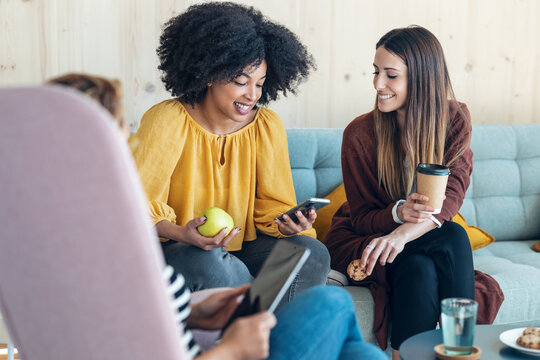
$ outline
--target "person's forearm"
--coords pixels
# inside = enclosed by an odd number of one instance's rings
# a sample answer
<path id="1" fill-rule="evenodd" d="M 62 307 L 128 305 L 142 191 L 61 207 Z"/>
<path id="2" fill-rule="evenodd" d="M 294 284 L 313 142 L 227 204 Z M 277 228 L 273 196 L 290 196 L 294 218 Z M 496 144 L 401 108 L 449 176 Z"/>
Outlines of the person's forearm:
<path id="1" fill-rule="evenodd" d="M 405 243 L 416 240 L 423 235 L 437 227 L 436 223 L 429 219 L 425 221 L 420 223 L 415 223 L 407 222 L 397 227 L 392 233 L 392 234 L 396 235 L 405 239 Z"/>
<path id="2" fill-rule="evenodd" d="M 225 343 L 220 343 L 214 347 L 198 356 L 194 359 L 199 360 L 239 360 L 236 352 L 229 344 Z"/>
<path id="3" fill-rule="evenodd" d="M 156 224 L 156 229 L 159 236 L 162 237 L 180 242 L 184 242 L 183 239 L 183 227 L 178 225 L 174 224 L 167 220 L 162 220 Z"/>

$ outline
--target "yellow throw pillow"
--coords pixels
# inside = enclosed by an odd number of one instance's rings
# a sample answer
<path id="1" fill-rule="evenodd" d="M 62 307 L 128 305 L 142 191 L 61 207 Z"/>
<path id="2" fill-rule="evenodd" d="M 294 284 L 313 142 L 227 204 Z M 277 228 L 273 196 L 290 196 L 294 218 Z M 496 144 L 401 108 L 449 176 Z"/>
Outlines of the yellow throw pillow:
<path id="1" fill-rule="evenodd" d="M 329 230 L 331 225 L 332 219 L 335 213 L 346 200 L 346 196 L 343 183 L 333 191 L 325 198 L 332 200 L 331 203 L 317 211 L 317 218 L 313 226 L 317 233 L 317 238 L 323 242 Z M 462 215 L 459 212 L 452 220 L 462 226 L 466 231 L 471 243 L 472 251 L 486 246 L 493 242 L 494 242 L 494 237 L 485 231 L 475 226 L 468 225 Z"/>
<path id="2" fill-rule="evenodd" d="M 462 215 L 459 212 L 452 220 L 462 226 L 466 231 L 470 241 L 472 250 L 476 250 L 480 248 L 485 247 L 495 241 L 494 237 L 485 231 L 477 227 L 470 225 L 468 225 Z"/>
<path id="3" fill-rule="evenodd" d="M 346 200 L 346 196 L 343 183 L 329 194 L 326 198 L 330 199 L 331 203 L 317 211 L 317 218 L 312 226 L 315 228 L 317 235 L 317 239 L 324 241 L 325 237 L 329 230 L 331 225 L 332 219 L 335 213 L 341 206 Z"/>

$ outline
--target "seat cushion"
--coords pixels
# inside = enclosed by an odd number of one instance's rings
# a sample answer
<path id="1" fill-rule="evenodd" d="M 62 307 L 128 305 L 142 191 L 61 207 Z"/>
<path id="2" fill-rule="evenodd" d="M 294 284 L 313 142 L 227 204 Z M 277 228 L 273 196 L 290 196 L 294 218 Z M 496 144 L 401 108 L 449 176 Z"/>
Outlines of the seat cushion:
<path id="1" fill-rule="evenodd" d="M 505 299 L 494 322 L 496 324 L 515 324 L 532 325 L 540 323 L 540 263 L 538 259 L 538 253 L 531 251 L 531 247 L 537 240 L 528 241 L 497 241 L 487 247 L 475 251 L 473 258 L 475 268 L 491 275 L 499 284 L 504 293 Z"/>
<path id="2" fill-rule="evenodd" d="M 378 344 L 373 331 L 374 315 L 374 303 L 372 295 L 367 287 L 353 286 L 346 286 L 345 290 L 349 292 L 353 300 L 355 312 L 364 340 L 373 344 Z"/>

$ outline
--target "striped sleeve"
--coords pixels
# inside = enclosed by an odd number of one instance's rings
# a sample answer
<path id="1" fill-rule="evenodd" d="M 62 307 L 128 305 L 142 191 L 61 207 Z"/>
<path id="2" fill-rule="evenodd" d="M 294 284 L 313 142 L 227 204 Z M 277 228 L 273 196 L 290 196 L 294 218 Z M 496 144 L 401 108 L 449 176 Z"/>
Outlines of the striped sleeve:
<path id="1" fill-rule="evenodd" d="M 191 311 L 189 303 L 190 297 L 190 291 L 186 286 L 184 277 L 180 274 L 176 274 L 171 266 L 166 266 L 162 276 L 170 283 L 167 290 L 168 292 L 174 299 L 172 303 L 173 309 L 176 315 L 175 320 L 176 320 L 179 333 L 183 333 L 181 340 L 188 350 L 188 354 L 192 359 L 201 354 L 201 350 L 194 340 L 191 331 L 186 328 L 187 319 Z"/>

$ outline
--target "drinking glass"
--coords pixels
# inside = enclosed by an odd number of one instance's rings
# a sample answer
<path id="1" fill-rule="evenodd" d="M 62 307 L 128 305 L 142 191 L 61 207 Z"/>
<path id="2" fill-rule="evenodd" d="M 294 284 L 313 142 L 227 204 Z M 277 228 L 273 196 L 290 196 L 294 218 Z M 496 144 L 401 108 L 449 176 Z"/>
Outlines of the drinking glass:
<path id="1" fill-rule="evenodd" d="M 448 298 L 441 301 L 441 314 L 443 341 L 446 354 L 451 355 L 467 355 L 472 353 L 478 306 L 477 302 L 473 300 L 464 298 Z"/>

